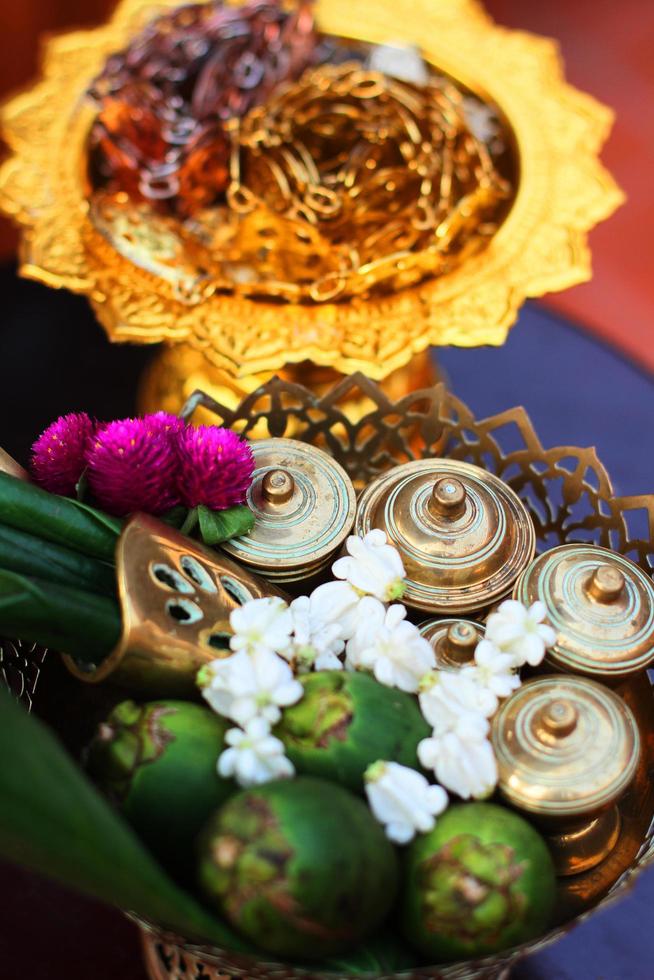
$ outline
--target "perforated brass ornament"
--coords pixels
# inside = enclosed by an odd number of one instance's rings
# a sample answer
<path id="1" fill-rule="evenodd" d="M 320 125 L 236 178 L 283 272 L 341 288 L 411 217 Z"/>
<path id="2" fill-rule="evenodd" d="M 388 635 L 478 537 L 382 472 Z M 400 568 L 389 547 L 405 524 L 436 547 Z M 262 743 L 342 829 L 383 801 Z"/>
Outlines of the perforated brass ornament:
<path id="1" fill-rule="evenodd" d="M 280 583 L 299 581 L 309 577 L 325 567 L 336 554 L 350 532 L 354 521 L 356 502 L 354 488 L 346 472 L 328 454 L 317 448 L 290 439 L 265 439 L 253 441 L 252 446 L 256 466 L 247 501 L 255 517 L 255 525 L 250 535 L 225 542 L 222 547 L 235 561 L 255 571 L 267 579 Z"/>
<path id="2" fill-rule="evenodd" d="M 442 459 L 410 462 L 381 476 L 364 489 L 358 501 L 355 531 L 362 536 L 375 527 L 382 529 L 401 554 L 405 566 L 407 583 L 403 601 L 407 606 L 442 614 L 481 610 L 499 596 L 503 596 L 534 556 L 535 534 L 530 517 L 521 501 L 506 484 L 483 470 L 466 463 Z"/>
<path id="3" fill-rule="evenodd" d="M 457 619 L 433 619 L 419 625 L 420 632 L 423 637 L 429 641 L 436 655 L 436 668 L 456 670 L 464 666 L 473 665 L 476 646 L 483 638 L 485 631 L 484 626 L 473 621 Z"/>
<path id="4" fill-rule="evenodd" d="M 619 812 L 614 805 L 634 779 L 640 756 L 640 735 L 633 713 L 617 695 L 602 685 L 582 677 L 557 675 L 527 682 L 502 704 L 493 721 L 491 738 L 498 764 L 499 790 L 512 805 L 536 817 L 544 826 L 558 873 L 562 875 L 578 874 L 594 867 L 604 860 L 617 843 L 620 826 Z"/>
<path id="5" fill-rule="evenodd" d="M 230 613 L 252 599 L 282 594 L 273 586 L 255 577 L 225 557 L 191 541 L 176 530 L 148 515 L 137 514 L 128 521 L 120 536 L 116 551 L 116 566 L 123 632 L 118 645 L 100 665 L 94 668 L 64 655 L 66 666 L 80 680 L 95 684 L 110 679 L 135 690 L 155 694 L 188 694 L 194 692 L 196 674 L 203 664 L 229 653 Z"/>
<path id="6" fill-rule="evenodd" d="M 83 175 L 86 142 L 94 111 L 82 98 L 110 54 L 124 47 L 152 16 L 150 0 L 123 0 L 108 25 L 50 40 L 45 52 L 42 81 L 4 107 L 3 130 L 12 153 L 0 173 L 0 205 L 24 227 L 20 268 L 25 276 L 88 295 L 99 319 L 114 341 L 181 343 L 179 356 L 167 365 L 165 386 L 171 399 L 189 371 L 184 352 L 200 353 L 209 372 L 222 371 L 236 388 L 238 379 L 269 373 L 307 359 L 346 373 L 364 369 L 371 377 L 384 378 L 431 344 L 502 344 L 524 298 L 564 288 L 591 276 L 586 233 L 598 221 L 608 217 L 623 197 L 596 157 L 612 123 L 610 111 L 564 83 L 555 43 L 495 26 L 474 0 L 415 0 L 408 9 L 390 0 L 322 0 L 315 5 L 319 28 L 327 33 L 378 44 L 392 40 L 419 45 L 427 61 L 463 84 L 504 118 L 520 173 L 516 197 L 504 222 L 484 250 L 468 258 L 450 273 L 378 298 L 316 304 L 289 304 L 216 294 L 212 281 L 201 274 L 205 257 L 192 255 L 174 227 L 154 222 L 138 228 L 141 248 L 133 241 L 135 220 L 122 220 L 115 239 L 109 215 L 99 227 L 89 206 Z M 172 9 L 177 0 L 160 0 L 156 13 Z"/>
<path id="7" fill-rule="evenodd" d="M 618 682 L 654 663 L 654 581 L 638 565 L 621 555 L 595 546 L 578 544 L 555 548 L 538 557 L 516 582 L 514 596 L 528 605 L 539 599 L 547 607 L 547 620 L 557 633 L 556 644 L 547 652 L 547 662 L 556 669 L 583 674 L 608 683 Z"/>
<path id="8" fill-rule="evenodd" d="M 205 417 L 250 434 L 257 429 L 275 437 L 293 434 L 334 454 L 353 480 L 368 482 L 394 464 L 432 456 L 445 428 L 449 431 L 447 458 L 464 459 L 504 478 L 525 503 L 534 521 L 539 550 L 573 541 L 592 542 L 621 551 L 649 572 L 654 562 L 654 495 L 626 497 L 615 495 L 608 474 L 594 450 L 571 446 L 543 447 L 524 409 L 514 408 L 485 419 L 477 419 L 469 409 L 442 386 L 422 389 L 404 397 L 391 398 L 376 384 L 360 374 L 319 395 L 298 384 L 274 380 L 254 392 L 238 406 L 206 402 Z M 650 777 L 654 762 L 654 741 L 651 737 L 654 693 L 646 673 L 642 673 L 624 683 L 620 693 L 633 712 L 643 736 L 643 751 L 634 782 L 619 804 L 622 828 L 616 845 L 604 861 L 594 869 L 560 880 L 556 927 L 537 940 L 495 956 L 448 965 L 425 965 L 402 972 L 416 980 L 500 980 L 525 955 L 545 949 L 572 926 L 620 900 L 642 870 L 654 864 L 654 786 Z M 237 975 L 259 980 L 306 980 L 306 970 L 295 965 L 275 963 L 223 949 L 199 945 L 196 940 L 169 934 L 158 925 L 137 920 L 142 929 L 150 975 L 157 980 L 178 980 L 179 976 L 206 976 L 214 980 Z M 46 656 L 34 707 L 57 680 L 57 658 Z M 348 417 L 341 406 L 351 398 L 368 407 L 355 422 Z M 313 969 L 312 976 L 329 976 Z M 356 976 L 342 970 L 342 977 Z"/>

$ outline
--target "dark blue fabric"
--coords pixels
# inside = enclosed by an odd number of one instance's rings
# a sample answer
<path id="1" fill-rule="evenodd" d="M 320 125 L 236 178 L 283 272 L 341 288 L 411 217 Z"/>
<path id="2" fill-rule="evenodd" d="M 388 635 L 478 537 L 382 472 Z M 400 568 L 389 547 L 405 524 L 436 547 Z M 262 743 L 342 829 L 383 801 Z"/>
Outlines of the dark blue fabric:
<path id="1" fill-rule="evenodd" d="M 535 304 L 527 304 L 503 348 L 438 349 L 437 360 L 444 370 L 454 393 L 466 402 L 479 418 L 522 404 L 527 409 L 544 446 L 594 446 L 612 478 L 615 490 L 620 494 L 654 492 L 654 379 L 583 331 L 568 324 Z"/>

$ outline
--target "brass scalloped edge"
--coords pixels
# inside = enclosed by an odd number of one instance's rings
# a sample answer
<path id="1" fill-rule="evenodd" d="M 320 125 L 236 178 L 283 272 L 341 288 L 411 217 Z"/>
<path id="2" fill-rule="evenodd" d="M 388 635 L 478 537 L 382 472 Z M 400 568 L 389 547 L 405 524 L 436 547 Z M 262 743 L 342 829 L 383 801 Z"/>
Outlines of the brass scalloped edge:
<path id="1" fill-rule="evenodd" d="M 139 342 L 183 342 L 202 352 L 213 365 L 239 377 L 273 370 L 308 359 L 346 373 L 362 370 L 380 380 L 432 344 L 470 346 L 503 343 L 524 299 L 579 283 L 591 277 L 587 230 L 616 210 L 624 195 L 596 158 L 613 122 L 611 111 L 564 82 L 557 46 L 553 41 L 496 26 L 475 0 L 414 0 L 410 14 L 398 20 L 394 0 L 318 0 L 317 21 L 328 32 L 380 42 L 390 37 L 420 44 L 430 60 L 499 104 L 514 128 L 522 175 L 512 211 L 486 250 L 450 274 L 385 297 L 339 304 L 297 305 L 209 295 L 194 305 L 181 303 L 170 285 L 117 254 L 90 222 L 80 163 L 91 110 L 80 106 L 83 93 L 109 53 L 120 47 L 154 13 L 177 5 L 180 0 L 123 0 L 110 22 L 99 28 L 56 37 L 45 44 L 42 81 L 4 105 L 1 124 L 12 154 L 0 171 L 0 207 L 24 226 L 20 272 L 49 285 L 87 294 L 111 340 Z"/>
<path id="2" fill-rule="evenodd" d="M 248 434 L 266 420 L 268 435 L 283 436 L 288 432 L 331 451 L 353 478 L 370 479 L 393 463 L 434 455 L 433 449 L 445 427 L 450 436 L 445 456 L 474 462 L 504 479 L 527 504 L 534 521 L 539 545 L 544 548 L 574 540 L 593 541 L 630 555 L 650 574 L 654 564 L 654 495 L 614 497 L 610 477 L 594 449 L 565 446 L 546 449 L 542 444 L 525 409 L 519 406 L 477 421 L 471 410 L 442 384 L 412 392 L 396 402 L 390 399 L 375 382 L 360 373 L 344 379 L 321 396 L 298 384 L 274 378 L 260 387 L 234 408 L 196 392 L 187 403 L 185 414 L 189 418 L 198 404 L 216 415 L 220 422 Z M 211 980 L 223 980 L 227 976 L 264 980 L 306 980 L 324 975 L 197 945 L 132 915 L 143 930 L 146 955 L 155 977 L 201 976 Z M 578 924 L 619 899 L 641 871 L 654 863 L 654 823 L 631 866 L 624 872 L 598 904 L 535 941 L 521 945 L 507 953 L 443 967 L 401 972 L 407 980 L 497 980 L 524 955 L 544 949 Z M 339 406 L 354 398 L 366 398 L 376 407 L 354 423 Z M 635 510 L 647 514 L 647 534 L 629 529 L 629 518 Z"/>

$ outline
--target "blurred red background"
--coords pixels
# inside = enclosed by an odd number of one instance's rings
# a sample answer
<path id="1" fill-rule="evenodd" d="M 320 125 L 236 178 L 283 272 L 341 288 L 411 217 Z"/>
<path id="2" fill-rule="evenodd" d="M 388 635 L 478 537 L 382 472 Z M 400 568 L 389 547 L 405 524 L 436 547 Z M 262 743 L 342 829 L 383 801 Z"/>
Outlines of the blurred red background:
<path id="1" fill-rule="evenodd" d="M 602 158 L 629 197 L 626 205 L 590 235 L 594 261 L 594 281 L 547 298 L 545 302 L 620 347 L 644 366 L 654 370 L 654 331 L 651 313 L 654 296 L 654 269 L 651 257 L 650 229 L 654 226 L 654 129 L 651 107 L 654 102 L 654 4 L 649 0 L 556 0 L 487 0 L 486 6 L 498 22 L 558 38 L 560 43 L 569 81 L 616 109 L 616 124 Z M 7 94 L 28 82 L 37 72 L 39 37 L 42 33 L 101 22 L 114 6 L 112 0 L 24 0 L 16 4 L 3 4 L 0 13 L 0 94 Z M 9 258 L 15 249 L 16 233 L 4 219 L 0 225 L 0 257 Z"/>

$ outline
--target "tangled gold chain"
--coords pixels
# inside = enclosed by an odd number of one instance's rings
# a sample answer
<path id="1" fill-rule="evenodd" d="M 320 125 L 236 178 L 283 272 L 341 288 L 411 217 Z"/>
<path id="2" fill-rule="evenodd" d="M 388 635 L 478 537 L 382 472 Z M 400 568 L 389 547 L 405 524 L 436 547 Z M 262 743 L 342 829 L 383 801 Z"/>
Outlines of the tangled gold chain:
<path id="1" fill-rule="evenodd" d="M 324 66 L 308 71 L 299 82 L 282 88 L 268 101 L 231 123 L 232 147 L 227 203 L 239 226 L 231 241 L 223 240 L 222 275 L 242 292 L 321 301 L 363 294 L 382 284 L 390 290 L 450 269 L 465 256 L 481 248 L 496 229 L 498 211 L 511 190 L 495 169 L 486 145 L 472 133 L 465 116 L 462 92 L 440 75 L 421 88 L 349 64 Z M 256 256 L 256 269 L 247 266 Z"/>

